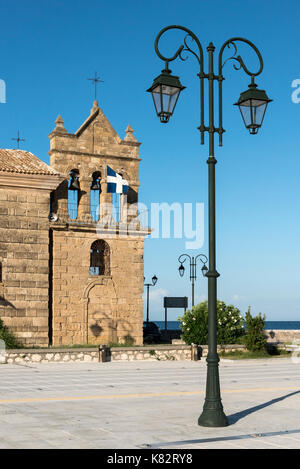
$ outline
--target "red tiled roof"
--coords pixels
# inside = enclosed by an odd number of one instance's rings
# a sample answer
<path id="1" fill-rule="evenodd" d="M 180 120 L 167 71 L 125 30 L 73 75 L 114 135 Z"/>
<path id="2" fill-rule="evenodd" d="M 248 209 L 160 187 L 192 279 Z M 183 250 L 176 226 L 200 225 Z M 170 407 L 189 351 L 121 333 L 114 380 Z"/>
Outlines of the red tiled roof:
<path id="1" fill-rule="evenodd" d="M 35 174 L 55 176 L 61 175 L 59 173 L 42 161 L 37 157 L 33 154 L 27 151 L 16 149 L 0 149 L 0 172 L 7 172 L 27 174 Z"/>

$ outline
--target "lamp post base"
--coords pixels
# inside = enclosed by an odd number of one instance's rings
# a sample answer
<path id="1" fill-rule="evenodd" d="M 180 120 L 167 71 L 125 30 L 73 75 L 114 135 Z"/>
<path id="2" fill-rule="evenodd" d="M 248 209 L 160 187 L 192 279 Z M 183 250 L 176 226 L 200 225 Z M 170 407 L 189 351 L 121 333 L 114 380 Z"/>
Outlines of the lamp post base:
<path id="1" fill-rule="evenodd" d="M 229 425 L 228 419 L 227 418 L 223 411 L 223 409 L 204 409 L 198 420 L 198 424 L 199 426 L 208 427 L 224 427 Z"/>
<path id="2" fill-rule="evenodd" d="M 219 370 L 218 366 L 219 360 L 218 354 L 215 352 L 208 354 L 206 361 L 207 361 L 207 372 L 206 391 L 206 395 L 202 413 L 198 420 L 198 425 L 206 427 L 224 427 L 229 425 L 228 419 L 224 413 L 220 393 Z"/>

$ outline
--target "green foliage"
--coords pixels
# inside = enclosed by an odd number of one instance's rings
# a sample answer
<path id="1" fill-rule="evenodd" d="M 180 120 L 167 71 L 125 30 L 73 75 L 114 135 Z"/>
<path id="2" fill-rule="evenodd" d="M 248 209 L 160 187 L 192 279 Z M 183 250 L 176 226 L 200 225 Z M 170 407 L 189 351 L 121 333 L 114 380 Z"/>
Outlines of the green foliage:
<path id="1" fill-rule="evenodd" d="M 178 318 L 182 332 L 182 339 L 188 344 L 194 343 L 200 345 L 205 345 L 208 341 L 208 303 L 206 301 L 197 305 L 191 310 L 186 311 L 182 317 Z M 218 342 L 220 344 L 232 344 L 237 342 L 244 333 L 242 322 L 242 317 L 238 308 L 237 308 L 232 305 L 226 305 L 225 302 L 217 301 L 217 320 Z"/>
<path id="2" fill-rule="evenodd" d="M 207 302 L 203 302 L 195 306 L 194 306 L 192 310 L 187 310 L 183 315 L 183 316 L 178 318 L 182 332 L 181 338 L 188 344 L 193 344 L 203 345 L 207 344 L 208 336 L 208 313 Z"/>
<path id="3" fill-rule="evenodd" d="M 265 350 L 267 342 L 264 332 L 265 324 L 265 314 L 263 317 L 260 312 L 257 316 L 253 317 L 250 311 L 250 306 L 246 312 L 245 319 L 245 325 L 246 329 L 245 342 L 244 342 L 246 346 L 249 351 L 254 351 Z"/>
<path id="4" fill-rule="evenodd" d="M 284 350 L 277 349 L 276 353 L 275 353 L 271 350 L 246 351 L 232 351 L 230 352 L 222 351 L 218 354 L 221 358 L 236 359 L 250 359 L 269 358 L 284 357 L 288 357 L 292 354 L 291 353 Z"/>
<path id="5" fill-rule="evenodd" d="M 120 347 L 118 348 L 127 347 L 133 347 L 136 345 L 130 341 L 128 342 L 121 343 L 117 342 L 109 342 L 106 346 L 109 348 L 113 348 Z"/>
<path id="6" fill-rule="evenodd" d="M 225 302 L 219 301 L 217 303 L 218 334 L 218 344 L 233 344 L 237 343 L 244 333 L 243 323 L 243 319 L 241 315 L 240 310 L 232 305 L 226 305 Z"/>
<path id="7" fill-rule="evenodd" d="M 0 339 L 4 341 L 7 349 L 11 349 L 20 348 L 20 345 L 18 341 L 12 333 L 8 330 L 7 326 L 5 326 L 1 318 L 0 319 Z"/>

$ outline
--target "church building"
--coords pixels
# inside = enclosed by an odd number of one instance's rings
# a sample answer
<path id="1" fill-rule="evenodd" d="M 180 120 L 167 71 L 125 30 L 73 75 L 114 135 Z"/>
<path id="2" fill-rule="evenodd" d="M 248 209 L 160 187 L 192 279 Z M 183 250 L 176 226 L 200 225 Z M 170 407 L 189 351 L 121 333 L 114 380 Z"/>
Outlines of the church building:
<path id="1" fill-rule="evenodd" d="M 144 239 L 150 232 L 148 228 L 141 227 L 137 218 L 137 209 L 139 182 L 139 143 L 128 125 L 124 140 L 119 137 L 95 100 L 90 115 L 75 133 L 69 133 L 64 126 L 64 120 L 59 116 L 54 129 L 50 134 L 50 166 L 26 150 L 0 149 L 0 317 L 24 346 L 124 343 L 129 341 L 136 344 L 143 344 L 143 329 Z"/>

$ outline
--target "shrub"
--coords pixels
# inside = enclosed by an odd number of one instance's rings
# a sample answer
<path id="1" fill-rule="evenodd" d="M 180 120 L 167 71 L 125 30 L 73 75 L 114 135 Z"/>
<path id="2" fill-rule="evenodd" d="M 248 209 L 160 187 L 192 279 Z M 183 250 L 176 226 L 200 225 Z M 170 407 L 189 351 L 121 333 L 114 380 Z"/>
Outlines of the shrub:
<path id="1" fill-rule="evenodd" d="M 249 351 L 254 351 L 265 350 L 267 342 L 264 332 L 265 324 L 265 314 L 263 317 L 260 312 L 257 316 L 253 317 L 250 311 L 250 306 L 246 312 L 245 319 L 246 334 L 244 343 Z"/>
<path id="2" fill-rule="evenodd" d="M 208 313 L 207 302 L 203 302 L 195 306 L 194 306 L 192 310 L 187 310 L 183 315 L 183 316 L 178 318 L 182 332 L 181 338 L 189 345 L 193 343 L 195 344 L 202 345 L 207 344 L 208 336 Z"/>
<path id="3" fill-rule="evenodd" d="M 208 341 L 208 303 L 206 301 L 199 304 L 192 309 L 185 312 L 181 318 L 178 318 L 182 332 L 182 339 L 188 344 L 196 343 L 194 344 L 205 345 Z M 232 305 L 227 305 L 222 301 L 217 301 L 217 322 L 218 344 L 229 344 L 236 343 L 238 340 L 244 333 L 242 322 L 242 317 L 238 308 L 237 308 Z"/>
<path id="4" fill-rule="evenodd" d="M 239 338 L 244 335 L 243 320 L 240 310 L 232 305 L 226 305 L 223 301 L 218 301 L 217 304 L 218 333 L 218 344 L 234 344 L 239 341 Z"/>
<path id="5" fill-rule="evenodd" d="M 19 348 L 20 346 L 19 342 L 18 341 L 14 335 L 8 330 L 7 326 L 5 326 L 1 318 L 0 319 L 0 339 L 4 341 L 5 343 L 6 348 L 9 349 Z"/>

